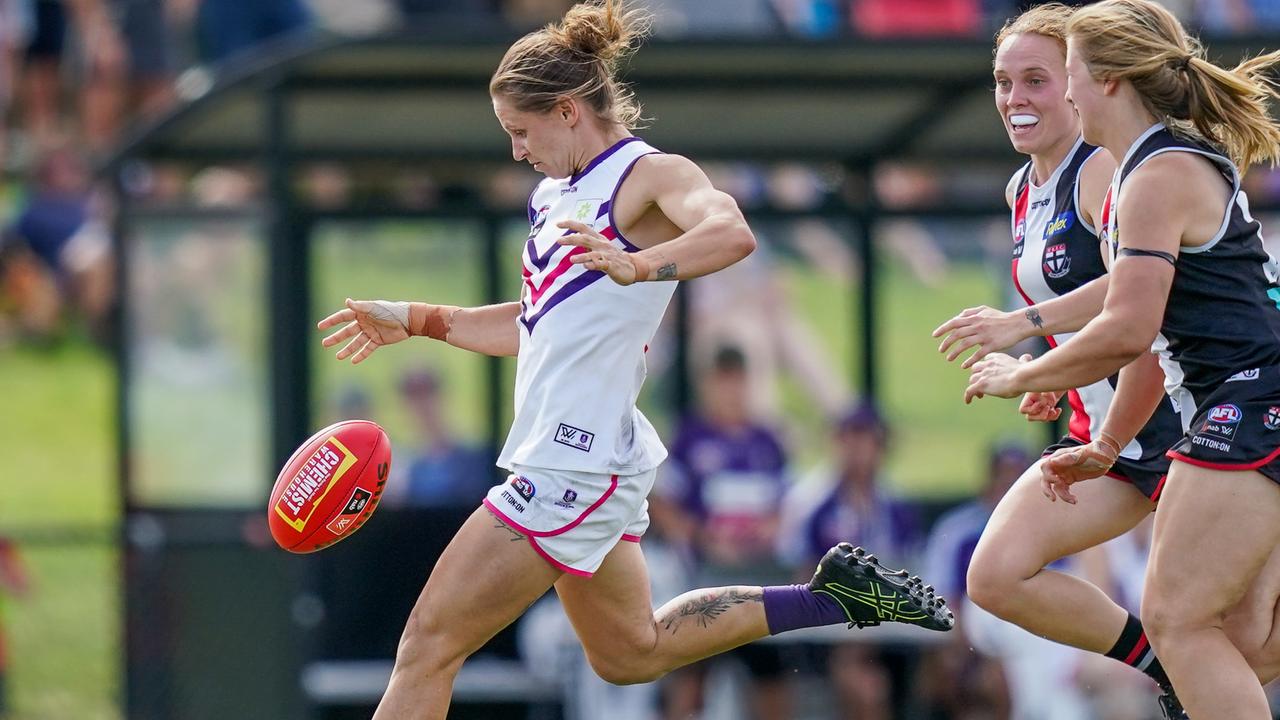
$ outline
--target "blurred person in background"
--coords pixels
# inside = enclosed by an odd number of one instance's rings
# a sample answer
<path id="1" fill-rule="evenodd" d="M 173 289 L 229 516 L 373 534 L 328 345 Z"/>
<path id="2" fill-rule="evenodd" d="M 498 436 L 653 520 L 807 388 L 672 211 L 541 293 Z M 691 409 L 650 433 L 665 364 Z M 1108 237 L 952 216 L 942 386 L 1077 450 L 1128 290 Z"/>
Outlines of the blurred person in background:
<path id="1" fill-rule="evenodd" d="M 984 22 L 981 0 L 850 0 L 850 17 L 854 31 L 859 35 L 869 37 L 973 37 L 981 31 Z"/>
<path id="2" fill-rule="evenodd" d="M 39 148 L 52 143 L 66 131 L 62 101 L 74 88 L 79 118 L 80 134 L 89 150 L 95 153 L 105 153 L 116 138 L 121 121 L 122 103 L 120 92 L 128 64 L 128 52 L 107 0 L 28 0 L 31 4 L 33 24 L 30 40 L 26 48 L 20 95 L 25 130 L 31 143 Z M 65 66 L 69 58 L 78 61 L 74 67 Z"/>
<path id="3" fill-rule="evenodd" d="M 1256 35 L 1261 32 L 1273 31 L 1280 27 L 1280 3 L 1275 0 L 1194 0 L 1194 13 L 1178 12 L 1179 16 L 1185 21 L 1189 19 L 1199 23 L 1203 31 L 1207 33 Z"/>
<path id="4" fill-rule="evenodd" d="M 9 165 L 7 137 L 7 123 L 8 111 L 15 95 L 21 67 L 21 55 L 25 49 L 32 29 L 32 21 L 29 0 L 0 0 L 0 171 Z"/>
<path id="5" fill-rule="evenodd" d="M 199 3 L 194 15 L 200 60 L 208 64 L 218 64 L 268 41 L 305 30 L 312 26 L 312 15 L 304 0 L 187 0 Z"/>
<path id="6" fill-rule="evenodd" d="M 891 565 L 915 562 L 921 539 L 920 521 L 913 505 L 890 495 L 882 469 L 891 431 L 875 403 L 863 400 L 846 411 L 834 424 L 833 464 L 816 470 L 812 477 L 794 486 L 785 497 L 779 543 L 781 558 L 800 573 L 810 567 L 825 550 L 822 544 L 833 538 L 846 538 L 853 544 L 875 549 L 876 555 Z M 832 645 L 824 660 L 842 718 L 863 720 L 891 717 L 894 687 L 882 648 L 861 641 Z"/>
<path id="7" fill-rule="evenodd" d="M 1077 556 L 1079 575 L 1105 592 L 1130 613 L 1139 614 L 1144 581 L 1150 549 L 1155 514 L 1153 513 L 1128 532 L 1098 546 L 1085 550 Z M 1102 720 L 1145 720 L 1150 714 L 1150 686 L 1139 672 L 1131 670 L 1117 672 L 1114 664 L 1095 654 L 1081 654 L 1076 672 L 1076 682 L 1091 704 L 1094 716 Z"/>
<path id="8" fill-rule="evenodd" d="M 717 350 L 700 386 L 701 410 L 682 421 L 672 441 L 670 455 L 650 498 L 650 509 L 655 528 L 690 562 L 698 585 L 715 585 L 732 577 L 762 584 L 778 579 L 774 554 L 778 531 L 781 501 L 785 493 L 787 458 L 781 441 L 771 428 L 752 419 L 746 357 L 737 347 L 723 346 Z M 703 705 L 707 675 L 711 664 L 725 658 L 742 663 L 750 673 L 753 716 L 761 720 L 784 720 L 792 716 L 792 697 L 779 644 L 751 644 L 674 672 L 666 683 L 668 719 L 694 717 Z"/>
<path id="9" fill-rule="evenodd" d="M 757 250 L 742 261 L 685 289 L 685 297 L 690 304 L 690 337 L 695 365 L 707 366 L 718 348 L 725 346 L 737 347 L 745 355 L 751 417 L 775 421 L 782 416 L 781 380 L 789 378 L 804 392 L 806 403 L 823 411 L 814 421 L 815 429 L 838 415 L 848 405 L 851 395 L 844 375 L 832 369 L 839 365 L 809 319 L 798 311 L 772 248 L 778 235 L 763 225 L 757 234 Z M 745 207 L 760 201 L 763 194 L 773 191 L 778 202 L 796 210 L 817 202 L 810 172 L 778 172 L 778 181 L 771 183 L 751 165 L 711 165 L 707 174 Z M 799 223 L 794 232 L 794 247 L 810 259 L 816 271 L 847 278 L 848 256 L 838 238 L 830 242 L 830 232 L 811 232 L 812 226 Z M 655 374 L 667 359 L 651 352 Z"/>
<path id="10" fill-rule="evenodd" d="M 934 711 L 950 711 L 945 717 L 1002 717 L 1017 720 L 1085 720 L 1088 708 L 1074 682 L 1075 667 L 1082 653 L 1036 636 L 999 619 L 970 602 L 966 593 L 966 575 L 977 543 L 997 504 L 1019 478 L 1036 460 L 1021 444 L 995 445 L 989 452 L 986 478 L 978 497 L 943 514 L 933 526 L 926 548 L 924 561 L 939 592 L 959 595 L 963 634 L 924 655 L 915 677 Z M 1066 561 L 1053 564 L 1058 571 L 1067 568 Z"/>
<path id="11" fill-rule="evenodd" d="M 454 435 L 446 415 L 443 381 L 437 372 L 429 369 L 408 371 L 400 380 L 399 392 L 415 422 L 412 444 L 403 467 L 404 476 L 395 494 L 399 500 L 413 506 L 447 507 L 473 506 L 480 502 L 489 488 L 498 480 L 487 448 L 465 442 Z"/>
<path id="12" fill-rule="evenodd" d="M 17 294 L 9 301 L 33 314 L 20 319 L 18 323 L 39 339 L 52 339 L 60 330 L 60 321 L 66 307 L 72 308 L 86 323 L 92 336 L 104 342 L 108 331 L 106 324 L 114 293 L 110 247 L 102 198 L 91 191 L 85 157 L 71 145 L 62 144 L 49 147 L 43 152 L 33 168 L 29 194 L 15 221 L 5 230 L 0 253 L 7 292 Z"/>
<path id="13" fill-rule="evenodd" d="M 21 598 L 25 597 L 29 591 L 29 580 L 13 543 L 7 538 L 0 536 L 0 718 L 8 717 L 8 703 L 6 681 L 8 661 L 4 635 L 4 601 L 6 596 Z"/>

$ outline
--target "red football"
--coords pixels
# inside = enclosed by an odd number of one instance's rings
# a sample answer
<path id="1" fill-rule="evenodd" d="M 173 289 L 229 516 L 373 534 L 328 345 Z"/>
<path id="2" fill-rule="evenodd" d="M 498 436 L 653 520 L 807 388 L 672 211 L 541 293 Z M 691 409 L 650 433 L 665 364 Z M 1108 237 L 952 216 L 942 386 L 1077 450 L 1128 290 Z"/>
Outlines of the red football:
<path id="1" fill-rule="evenodd" d="M 390 442 L 384 430 L 374 422 L 363 420 L 349 420 L 336 423 L 317 432 L 296 450 L 282 469 L 273 488 L 268 507 L 268 520 L 272 536 L 280 547 L 293 553 L 308 553 L 324 548 L 354 533 L 373 513 L 383 492 L 391 461 Z"/>

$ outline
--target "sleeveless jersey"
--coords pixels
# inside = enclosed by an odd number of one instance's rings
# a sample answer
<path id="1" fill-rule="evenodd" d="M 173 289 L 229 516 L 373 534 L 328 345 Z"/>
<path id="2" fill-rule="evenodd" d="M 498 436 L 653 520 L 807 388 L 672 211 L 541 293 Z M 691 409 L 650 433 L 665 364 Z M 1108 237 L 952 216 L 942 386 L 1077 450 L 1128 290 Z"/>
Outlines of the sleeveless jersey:
<path id="1" fill-rule="evenodd" d="M 1188 152 L 1206 157 L 1221 173 L 1231 192 L 1218 232 L 1202 246 L 1180 248 L 1176 259 L 1174 276 L 1160 332 L 1152 348 L 1160 354 L 1166 377 L 1166 389 L 1188 424 L 1207 395 L 1226 382 L 1256 380 L 1259 369 L 1280 364 L 1280 285 L 1280 266 L 1264 246 L 1260 225 L 1250 214 L 1247 196 L 1241 188 L 1238 170 L 1230 159 L 1204 144 L 1176 136 L 1158 123 L 1136 139 L 1118 168 L 1102 212 L 1106 243 L 1114 259 L 1119 247 L 1121 230 L 1112 206 L 1126 178 L 1149 159 L 1165 152 Z"/>
<path id="2" fill-rule="evenodd" d="M 1079 174 L 1084 164 L 1098 149 L 1079 140 L 1042 186 L 1031 183 L 1032 167 L 1029 162 L 1018 173 L 1012 213 L 1014 244 L 1012 272 L 1015 286 L 1028 305 L 1046 301 L 1072 291 L 1107 273 L 1096 231 L 1079 212 Z M 1114 376 L 1068 392 L 1068 401 L 1072 411 L 1069 434 L 1087 443 L 1101 427 L 1113 398 L 1118 376 Z M 1144 429 L 1122 450 L 1121 457 L 1132 460 L 1159 457 L 1181 436 L 1181 428 L 1171 403 L 1164 399 Z M 1061 333 L 1046 337 L 1052 348 L 1068 340 L 1076 333 Z"/>
<path id="3" fill-rule="evenodd" d="M 667 454 L 654 428 L 634 405 L 646 375 L 644 354 L 674 292 L 676 282 L 645 282 L 621 287 L 601 271 L 589 271 L 569 260 L 586 249 L 556 244 L 558 238 L 572 232 L 557 227 L 557 222 L 571 218 L 588 224 L 623 250 L 637 250 L 617 230 L 612 209 L 619 188 L 641 156 L 659 151 L 634 136 L 618 142 L 569 178 L 543 180 L 531 195 L 529 209 L 531 229 L 523 251 L 523 278 L 513 424 L 497 464 L 510 470 L 513 465 L 570 471 L 632 475 L 657 467 Z"/>

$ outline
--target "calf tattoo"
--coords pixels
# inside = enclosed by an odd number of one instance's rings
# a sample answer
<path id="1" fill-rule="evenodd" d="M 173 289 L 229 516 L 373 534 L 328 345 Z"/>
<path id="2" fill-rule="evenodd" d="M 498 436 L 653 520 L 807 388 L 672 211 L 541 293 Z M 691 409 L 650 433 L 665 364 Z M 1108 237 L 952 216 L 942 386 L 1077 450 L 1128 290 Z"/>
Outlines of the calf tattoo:
<path id="1" fill-rule="evenodd" d="M 704 628 L 708 627 L 720 616 L 726 612 L 733 606 L 751 602 L 763 602 L 763 591 L 759 588 L 749 589 L 744 592 L 736 588 L 722 588 L 708 591 L 700 596 L 685 602 L 665 617 L 659 620 L 665 630 L 675 634 L 683 624 L 691 619 Z"/>

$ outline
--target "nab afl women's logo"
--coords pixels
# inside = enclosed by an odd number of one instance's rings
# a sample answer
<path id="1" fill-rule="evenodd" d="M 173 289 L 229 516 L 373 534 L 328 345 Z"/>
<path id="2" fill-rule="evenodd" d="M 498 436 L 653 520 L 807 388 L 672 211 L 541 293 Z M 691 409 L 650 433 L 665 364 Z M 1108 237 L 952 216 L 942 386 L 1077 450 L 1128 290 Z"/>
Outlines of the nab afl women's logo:
<path id="1" fill-rule="evenodd" d="M 1264 426 L 1269 430 L 1273 430 L 1280 429 L 1280 407 L 1274 406 L 1270 406 L 1264 418 Z"/>
<path id="2" fill-rule="evenodd" d="M 1071 261 L 1067 253 L 1067 247 L 1065 243 L 1061 243 L 1047 246 L 1044 252 L 1044 269 L 1048 276 L 1055 279 L 1063 277 L 1069 272 Z"/>

